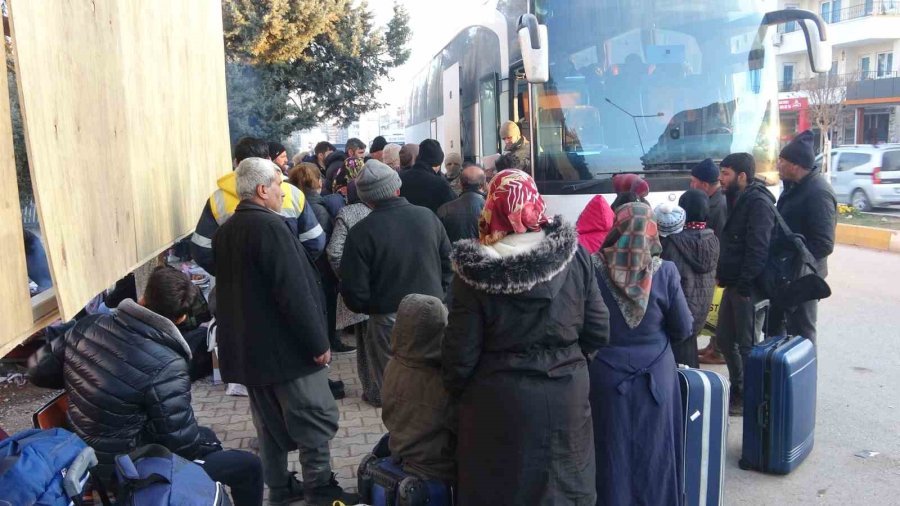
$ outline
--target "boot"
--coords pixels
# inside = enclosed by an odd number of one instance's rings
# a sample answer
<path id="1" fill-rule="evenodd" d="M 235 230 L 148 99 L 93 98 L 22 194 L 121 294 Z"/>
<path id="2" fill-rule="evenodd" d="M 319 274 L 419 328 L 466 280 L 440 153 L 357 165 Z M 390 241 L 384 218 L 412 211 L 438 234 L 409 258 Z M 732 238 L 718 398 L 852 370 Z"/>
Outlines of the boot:
<path id="1" fill-rule="evenodd" d="M 286 486 L 280 487 L 274 487 L 270 488 L 269 497 L 269 506 L 287 506 L 295 502 L 303 500 L 305 495 L 304 490 L 303 483 L 296 478 L 296 473 L 292 473 Z"/>
<path id="2" fill-rule="evenodd" d="M 345 398 L 345 387 L 343 382 L 339 380 L 334 381 L 329 379 L 328 381 L 329 387 L 332 393 L 335 400 L 339 400 Z"/>
<path id="3" fill-rule="evenodd" d="M 345 492 L 339 485 L 333 472 L 331 478 L 327 484 L 309 490 L 307 494 L 306 504 L 309 506 L 332 506 L 337 500 L 347 505 L 355 505 L 359 503 L 360 499 L 360 495 Z"/>

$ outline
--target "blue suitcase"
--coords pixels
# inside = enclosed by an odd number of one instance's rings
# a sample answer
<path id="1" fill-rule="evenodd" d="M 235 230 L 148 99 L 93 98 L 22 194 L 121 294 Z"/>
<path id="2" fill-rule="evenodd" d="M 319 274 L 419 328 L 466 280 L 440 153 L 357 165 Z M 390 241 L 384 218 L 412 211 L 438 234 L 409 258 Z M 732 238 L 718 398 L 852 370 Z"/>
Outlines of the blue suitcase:
<path id="1" fill-rule="evenodd" d="M 362 460 L 357 473 L 358 489 L 362 503 L 373 506 L 453 506 L 453 489 L 447 484 L 439 480 L 426 480 L 410 475 L 403 470 L 399 462 L 391 456 L 388 447 L 389 435 L 385 435 L 369 455 Z"/>
<path id="2" fill-rule="evenodd" d="M 689 368 L 680 368 L 678 373 L 682 396 L 684 445 L 683 457 L 684 475 L 684 505 L 689 506 L 724 505 L 724 484 L 727 438 L 729 395 L 730 388 L 728 380 L 723 376 L 713 371 Z"/>
<path id="3" fill-rule="evenodd" d="M 751 353 L 744 366 L 744 420 L 742 456 L 739 464 L 742 469 L 752 469 L 773 474 L 788 474 L 801 464 L 813 449 L 816 411 L 817 360 L 815 346 L 808 340 L 800 336 L 772 337 L 753 347 Z"/>

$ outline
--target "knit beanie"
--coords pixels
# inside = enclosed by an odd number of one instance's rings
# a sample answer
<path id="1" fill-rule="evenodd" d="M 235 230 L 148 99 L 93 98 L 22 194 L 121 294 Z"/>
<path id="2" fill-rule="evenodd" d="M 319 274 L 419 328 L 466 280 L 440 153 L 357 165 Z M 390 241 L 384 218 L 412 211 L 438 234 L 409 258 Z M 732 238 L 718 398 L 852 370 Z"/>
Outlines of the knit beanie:
<path id="1" fill-rule="evenodd" d="M 656 207 L 654 211 L 654 217 L 657 222 L 659 235 L 663 237 L 680 233 L 684 227 L 686 219 L 686 215 L 685 210 L 680 207 L 670 203 L 663 203 Z"/>
<path id="2" fill-rule="evenodd" d="M 390 167 L 379 161 L 372 159 L 365 163 L 364 170 L 356 177 L 356 189 L 361 201 L 365 203 L 370 203 L 377 202 L 394 197 L 396 193 L 401 187 L 402 182 L 397 172 Z"/>
<path id="3" fill-rule="evenodd" d="M 416 161 L 424 164 L 430 167 L 436 167 L 442 165 L 444 158 L 444 154 L 441 145 L 437 140 L 431 139 L 426 139 L 419 144 L 419 152 Z"/>
<path id="4" fill-rule="evenodd" d="M 692 189 L 687 191 L 680 197 L 678 205 L 685 211 L 685 222 L 707 222 L 709 213 L 709 198 L 703 191 Z"/>
<path id="5" fill-rule="evenodd" d="M 815 163 L 814 140 L 814 135 L 811 130 L 806 130 L 798 135 L 781 150 L 780 157 L 805 169 L 810 170 L 814 167 Z"/>
<path id="6" fill-rule="evenodd" d="M 630 191 L 638 195 L 642 199 L 647 197 L 650 191 L 649 184 L 644 178 L 639 178 L 633 181 L 631 186 Z"/>
<path id="7" fill-rule="evenodd" d="M 692 168 L 691 173 L 692 176 L 703 182 L 714 184 L 719 181 L 720 170 L 713 161 L 712 159 L 707 158 Z"/>
<path id="8" fill-rule="evenodd" d="M 519 126 L 515 122 L 511 121 L 507 121 L 503 123 L 500 129 L 500 138 L 512 137 L 513 139 L 517 139 L 521 137 L 521 132 Z"/>
<path id="9" fill-rule="evenodd" d="M 631 191 L 631 187 L 634 182 L 640 177 L 635 174 L 618 174 L 612 177 L 612 181 L 614 192 L 618 194 L 627 192 Z"/>
<path id="10" fill-rule="evenodd" d="M 386 139 L 382 136 L 377 136 L 372 142 L 369 151 L 371 153 L 375 153 L 383 150 L 387 144 Z"/>

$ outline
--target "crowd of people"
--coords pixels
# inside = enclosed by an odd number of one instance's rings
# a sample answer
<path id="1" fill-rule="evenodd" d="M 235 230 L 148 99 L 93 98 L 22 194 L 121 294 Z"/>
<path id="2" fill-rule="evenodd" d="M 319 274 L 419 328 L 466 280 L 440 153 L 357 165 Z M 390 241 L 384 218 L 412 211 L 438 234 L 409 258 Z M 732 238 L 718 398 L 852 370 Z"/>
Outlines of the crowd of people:
<path id="1" fill-rule="evenodd" d="M 234 150 L 235 171 L 221 178 L 203 210 L 190 246 L 196 262 L 216 277 L 215 309 L 221 378 L 247 387 L 260 455 L 221 448 L 212 432 L 198 427 L 190 406 L 189 349 L 175 327 L 188 314 L 190 279 L 166 266 L 155 270 L 141 299 L 120 304 L 117 314 L 87 317 L 32 358 L 30 377 L 37 384 L 68 389 L 72 429 L 98 450 L 102 465 L 143 443 L 156 442 L 187 458 L 202 459 L 209 476 L 230 486 L 236 505 L 261 505 L 265 482 L 270 504 L 283 505 L 305 498 L 308 504 L 357 503 L 358 497 L 342 490 L 332 472 L 329 444 L 338 430 L 337 391 L 327 378 L 332 354 L 356 351 L 363 401 L 381 408 L 392 452 L 409 474 L 453 484 L 458 504 L 682 505 L 682 406 L 675 364 L 698 367 L 700 360 L 721 352 L 729 370 L 733 416 L 741 415 L 742 367 L 761 327 L 752 308 L 763 296 L 758 279 L 778 243 L 777 215 L 805 239 L 823 277 L 833 248 L 836 202 L 815 164 L 811 133 L 803 133 L 782 151 L 777 165 L 785 186 L 779 202 L 755 176 L 754 157 L 745 153 L 730 154 L 718 165 L 707 159 L 693 168 L 691 182 L 677 204 L 648 205 L 649 183 L 635 174 L 614 177 L 615 201 L 594 196 L 574 225 L 548 212 L 530 172 L 530 147 L 514 122 L 501 127 L 505 152 L 472 164 L 431 138 L 416 145 L 349 139 L 343 152 L 325 141 L 289 162 L 284 146 L 252 138 L 240 139 Z M 768 332 L 792 332 L 815 341 L 816 302 L 772 308 Z M 696 344 L 717 285 L 724 288 L 716 339 L 705 351 Z M 302 480 L 288 470 L 288 453 L 298 449 Z M 356 347 L 342 343 L 341 333 L 353 334 Z"/>

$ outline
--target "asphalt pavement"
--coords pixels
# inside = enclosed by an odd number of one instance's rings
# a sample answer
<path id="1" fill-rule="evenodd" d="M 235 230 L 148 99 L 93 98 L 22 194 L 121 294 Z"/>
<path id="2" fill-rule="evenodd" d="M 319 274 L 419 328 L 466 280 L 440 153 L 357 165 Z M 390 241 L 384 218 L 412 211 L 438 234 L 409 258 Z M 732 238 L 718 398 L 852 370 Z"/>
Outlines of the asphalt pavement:
<path id="1" fill-rule="evenodd" d="M 789 476 L 773 476 L 739 469 L 743 420 L 732 417 L 729 426 L 725 505 L 792 505 L 796 504 L 873 505 L 900 505 L 900 255 L 838 245 L 829 262 L 829 282 L 834 294 L 819 305 L 817 422 L 814 451 L 806 461 Z"/>

